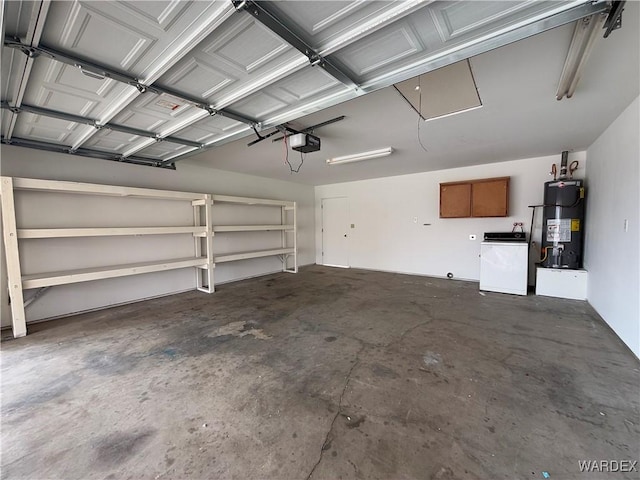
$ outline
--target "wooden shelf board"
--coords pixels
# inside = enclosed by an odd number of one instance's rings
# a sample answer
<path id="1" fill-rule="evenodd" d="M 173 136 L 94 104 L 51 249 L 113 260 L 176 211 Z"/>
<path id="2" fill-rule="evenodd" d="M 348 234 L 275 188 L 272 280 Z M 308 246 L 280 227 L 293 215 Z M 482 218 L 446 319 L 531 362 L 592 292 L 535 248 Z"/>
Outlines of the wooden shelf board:
<path id="1" fill-rule="evenodd" d="M 177 234 L 190 233 L 196 235 L 204 230 L 204 227 L 184 226 L 172 226 L 168 227 L 118 227 L 84 228 L 48 228 L 26 229 L 18 229 L 18 238 L 22 239 L 45 238 L 82 237 L 117 236 L 122 236 Z"/>
<path id="2" fill-rule="evenodd" d="M 214 232 L 231 232 L 254 231 L 274 231 L 289 230 L 293 230 L 293 225 L 284 225 L 279 224 L 275 225 L 222 225 L 214 226 L 213 229 Z"/>
<path id="3" fill-rule="evenodd" d="M 257 258 L 275 255 L 286 255 L 295 253 L 295 248 L 279 248 L 277 249 L 263 250 L 242 252 L 225 254 L 215 256 L 215 263 L 219 263 L 255 258 Z"/>
<path id="4" fill-rule="evenodd" d="M 213 195 L 212 198 L 215 203 L 228 203 L 235 204 L 258 205 L 276 206 L 287 207 L 287 209 L 293 209 L 295 202 L 287 201 L 264 199 L 245 197 L 232 196 L 224 195 Z"/>
<path id="5" fill-rule="evenodd" d="M 24 178 L 13 177 L 13 181 L 14 189 L 25 190 L 69 193 L 111 196 L 163 199 L 168 200 L 187 200 L 204 199 L 207 194 L 141 188 L 96 184 Z"/>
<path id="6" fill-rule="evenodd" d="M 163 271 L 191 267 L 196 267 L 207 263 L 206 257 L 189 257 L 162 261 L 136 263 L 103 267 L 99 267 L 53 272 L 42 273 L 22 276 L 22 285 L 24 289 L 67 284 L 110 278 Z"/>

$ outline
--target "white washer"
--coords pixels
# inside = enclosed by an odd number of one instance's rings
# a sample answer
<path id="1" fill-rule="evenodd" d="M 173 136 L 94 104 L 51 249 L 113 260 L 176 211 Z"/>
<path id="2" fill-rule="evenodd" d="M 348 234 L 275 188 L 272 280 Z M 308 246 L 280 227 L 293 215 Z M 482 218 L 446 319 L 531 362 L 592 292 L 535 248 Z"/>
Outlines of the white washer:
<path id="1" fill-rule="evenodd" d="M 484 241 L 481 246 L 480 290 L 521 295 L 527 295 L 528 275 L 528 242 L 506 242 Z"/>

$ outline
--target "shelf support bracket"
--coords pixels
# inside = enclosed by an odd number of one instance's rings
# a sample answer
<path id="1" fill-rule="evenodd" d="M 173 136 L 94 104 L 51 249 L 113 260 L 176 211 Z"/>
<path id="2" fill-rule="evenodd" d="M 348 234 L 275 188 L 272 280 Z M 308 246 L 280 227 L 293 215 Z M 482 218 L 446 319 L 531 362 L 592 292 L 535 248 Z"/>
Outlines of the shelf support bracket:
<path id="1" fill-rule="evenodd" d="M 45 286 L 47 287 L 43 287 L 39 288 L 37 292 L 31 297 L 24 302 L 24 307 L 25 309 L 32 304 L 37 300 L 50 288 L 52 287 L 48 286 Z"/>

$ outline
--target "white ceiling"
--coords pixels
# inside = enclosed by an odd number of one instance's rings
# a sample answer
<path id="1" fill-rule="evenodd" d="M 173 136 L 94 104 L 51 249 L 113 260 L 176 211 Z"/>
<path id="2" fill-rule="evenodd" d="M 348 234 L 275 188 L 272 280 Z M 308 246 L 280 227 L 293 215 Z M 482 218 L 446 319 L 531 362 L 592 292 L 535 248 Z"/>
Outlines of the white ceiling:
<path id="1" fill-rule="evenodd" d="M 471 63 L 484 108 L 420 125 L 420 134 L 427 153 L 417 143 L 417 116 L 394 90 L 382 88 L 545 28 L 574 12 L 601 7 L 579 0 L 560 2 L 522 1 L 315 1 L 265 2 L 267 7 L 301 36 L 309 47 L 357 84 L 356 89 L 324 64 L 312 67 L 307 57 L 245 10 L 236 11 L 231 1 L 4 1 L 3 32 L 27 46 L 52 49 L 80 60 L 89 76 L 76 66 L 42 54 L 30 59 L 19 50 L 5 46 L 2 51 L 2 102 L 9 106 L 32 109 L 18 113 L 2 110 L 2 142 L 33 141 L 114 159 L 170 164 L 173 160 L 314 184 L 375 177 L 547 154 L 586 147 L 638 93 L 638 3 L 629 1 L 621 29 L 599 43 L 573 99 L 556 102 L 554 95 L 571 34 L 571 24 L 471 59 Z M 255 123 L 266 134 L 271 126 L 294 120 L 301 128 L 344 114 L 347 119 L 316 131 L 322 139 L 322 151 L 306 155 L 306 162 L 295 177 L 284 164 L 283 145 L 267 140 L 248 148 L 251 130 L 237 115 Z M 387 146 L 397 150 L 392 156 L 360 164 L 327 167 L 324 159 Z M 140 88 L 114 80 L 119 72 L 136 80 Z M 95 72 L 112 70 L 111 77 L 96 78 Z M 300 155 L 289 153 L 294 167 Z M 42 108 L 68 115 L 56 117 Z M 169 89 L 179 96 L 166 95 Z"/>

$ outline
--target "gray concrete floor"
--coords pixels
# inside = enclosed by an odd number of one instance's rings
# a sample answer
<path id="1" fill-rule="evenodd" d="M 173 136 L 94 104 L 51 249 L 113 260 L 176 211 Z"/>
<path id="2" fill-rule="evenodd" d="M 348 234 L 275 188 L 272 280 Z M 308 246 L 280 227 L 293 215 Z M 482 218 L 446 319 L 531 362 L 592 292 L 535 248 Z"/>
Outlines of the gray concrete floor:
<path id="1" fill-rule="evenodd" d="M 580 473 L 579 460 L 639 460 L 639 363 L 586 302 L 480 293 L 474 283 L 395 274 L 312 266 L 295 275 L 279 274 L 222 286 L 211 296 L 196 291 L 31 326 L 28 337 L 2 343 L 2 478 L 148 479 L 536 479 L 548 473 L 550 479 L 638 478 L 638 473 Z"/>

